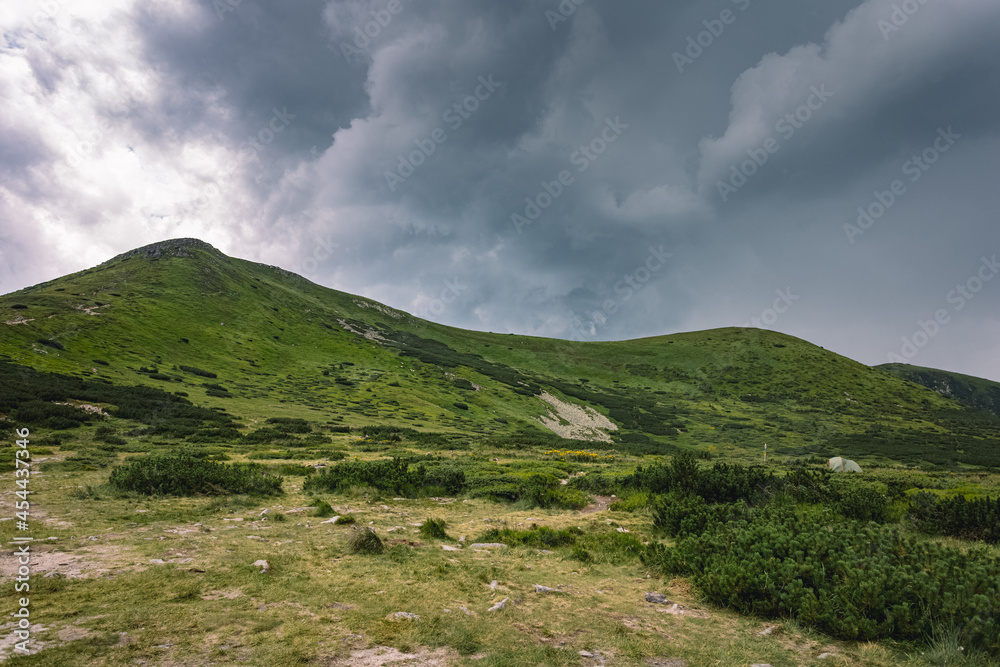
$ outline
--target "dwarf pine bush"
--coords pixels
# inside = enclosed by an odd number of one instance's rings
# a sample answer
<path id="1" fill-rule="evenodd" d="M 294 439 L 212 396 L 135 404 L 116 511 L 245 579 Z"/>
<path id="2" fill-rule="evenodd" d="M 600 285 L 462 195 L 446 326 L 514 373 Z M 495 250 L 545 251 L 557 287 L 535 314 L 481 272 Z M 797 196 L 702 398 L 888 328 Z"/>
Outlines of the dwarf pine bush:
<path id="1" fill-rule="evenodd" d="M 788 512 L 762 510 L 749 518 L 724 524 L 710 523 L 711 529 L 682 538 L 673 549 L 655 542 L 641 555 L 644 563 L 665 573 L 689 576 L 708 601 L 748 614 L 790 618 L 843 640 L 901 639 L 925 639 L 939 626 L 955 627 L 965 645 L 1000 653 L 1000 560 L 981 550 L 962 551 L 904 535 L 898 529 L 850 520 L 829 524 L 805 520 Z"/>
<path id="2" fill-rule="evenodd" d="M 110 486 L 120 492 L 130 492 L 148 495 L 168 495 L 181 496 L 234 494 L 273 495 L 282 493 L 282 478 L 268 474 L 259 464 L 223 464 L 184 454 L 176 455 L 148 456 L 134 459 L 113 469 L 109 478 Z"/>

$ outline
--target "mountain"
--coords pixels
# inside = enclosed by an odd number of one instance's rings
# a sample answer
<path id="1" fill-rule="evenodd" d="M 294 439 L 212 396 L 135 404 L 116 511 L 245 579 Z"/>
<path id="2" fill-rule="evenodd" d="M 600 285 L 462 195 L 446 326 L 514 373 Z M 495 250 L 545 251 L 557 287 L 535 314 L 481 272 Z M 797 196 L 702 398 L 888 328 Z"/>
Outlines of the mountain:
<path id="1" fill-rule="evenodd" d="M 638 453 L 670 453 L 680 448 L 757 460 L 764 445 L 777 456 L 843 455 L 862 460 L 943 466 L 998 466 L 997 419 L 880 368 L 871 368 L 794 337 L 763 330 L 728 328 L 617 342 L 578 342 L 462 330 L 426 321 L 371 300 L 322 287 L 286 270 L 227 256 L 197 239 L 174 239 L 131 250 L 93 268 L 1 296 L 0 354 L 8 374 L 24 367 L 73 378 L 81 396 L 103 382 L 116 386 L 145 386 L 231 416 L 242 432 L 269 418 L 292 418 L 355 427 L 370 425 L 412 429 L 466 448 L 480 438 L 518 448 L 523 442 L 581 445 L 558 437 L 556 432 L 602 447 Z M 174 436 L 193 443 L 228 437 L 216 430 L 175 431 Z"/>
<path id="2" fill-rule="evenodd" d="M 879 367 L 897 376 L 928 388 L 942 395 L 955 400 L 967 406 L 988 411 L 1000 417 L 1000 383 L 977 377 L 941 370 L 902 364 L 885 364 Z"/>

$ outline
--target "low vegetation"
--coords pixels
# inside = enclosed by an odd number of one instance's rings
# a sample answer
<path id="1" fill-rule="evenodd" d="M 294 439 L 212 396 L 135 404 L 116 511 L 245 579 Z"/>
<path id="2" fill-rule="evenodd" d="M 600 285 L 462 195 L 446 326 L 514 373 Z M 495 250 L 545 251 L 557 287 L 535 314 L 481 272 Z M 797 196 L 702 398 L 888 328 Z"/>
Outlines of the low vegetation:
<path id="1" fill-rule="evenodd" d="M 271 475 L 257 464 L 226 464 L 185 455 L 165 455 L 136 458 L 112 470 L 109 479 L 110 486 L 118 492 L 148 495 L 166 495 L 183 496 L 233 494 L 272 495 L 281 493 L 282 478 Z"/>

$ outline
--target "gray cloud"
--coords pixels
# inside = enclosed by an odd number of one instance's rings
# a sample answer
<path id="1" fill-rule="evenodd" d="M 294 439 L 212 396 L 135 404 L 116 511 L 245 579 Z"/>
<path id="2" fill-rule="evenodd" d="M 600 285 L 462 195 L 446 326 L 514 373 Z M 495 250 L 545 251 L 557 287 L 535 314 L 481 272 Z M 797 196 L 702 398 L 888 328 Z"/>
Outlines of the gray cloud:
<path id="1" fill-rule="evenodd" d="M 245 0 L 220 13 L 207 1 L 59 5 L 36 21 L 30 8 L 5 10 L 5 45 L 0 52 L 0 89 L 8 103 L 0 111 L 0 215 L 4 292 L 80 269 L 137 245 L 172 236 L 199 236 L 232 254 L 291 268 L 322 284 L 371 297 L 431 319 L 470 328 L 582 339 L 617 339 L 752 322 L 799 336 L 867 363 L 883 363 L 939 309 L 949 308 L 949 322 L 913 355 L 912 362 L 1000 378 L 996 344 L 1000 280 L 988 283 L 958 311 L 947 296 L 1000 248 L 996 227 L 998 52 L 996 4 L 985 0 L 939 3 L 839 0 L 821 5 L 753 0 L 671 3 L 586 1 L 562 21 L 557 0 L 506 3 L 448 0 L 316 0 L 285 5 Z M 906 188 L 860 235 L 846 229 L 897 180 Z M 913 181 L 913 164 L 947 128 L 960 137 Z M 732 169 L 754 172 L 736 188 Z M 723 198 L 718 182 L 734 187 Z"/>

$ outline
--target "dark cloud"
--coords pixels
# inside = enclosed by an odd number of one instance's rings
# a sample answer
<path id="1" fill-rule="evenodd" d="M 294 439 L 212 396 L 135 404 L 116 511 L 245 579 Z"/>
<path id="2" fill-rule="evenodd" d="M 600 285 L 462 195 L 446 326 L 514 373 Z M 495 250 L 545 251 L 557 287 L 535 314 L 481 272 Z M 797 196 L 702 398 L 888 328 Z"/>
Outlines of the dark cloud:
<path id="1" fill-rule="evenodd" d="M 285 5 L 252 0 L 227 5 L 203 0 L 121 3 L 59 8 L 39 24 L 27 10 L 12 18 L 0 59 L 0 89 L 9 103 L 0 111 L 5 290 L 81 268 L 134 246 L 171 236 L 199 236 L 232 254 L 290 267 L 319 282 L 456 326 L 590 340 L 624 338 L 748 323 L 789 332 L 871 364 L 887 361 L 938 309 L 948 309 L 949 321 L 911 361 L 1000 379 L 996 338 L 1000 280 L 988 283 L 959 309 L 948 297 L 1000 249 L 996 106 L 1000 95 L 999 7 L 987 0 L 949 4 L 846 0 L 823 3 L 747 0 L 680 3 L 534 0 L 515 4 L 476 0 L 309 0 Z M 896 180 L 904 186 L 884 212 L 857 230 L 858 208 L 876 211 Z M 941 131 L 956 139 L 930 164 L 912 165 L 937 143 Z"/>

